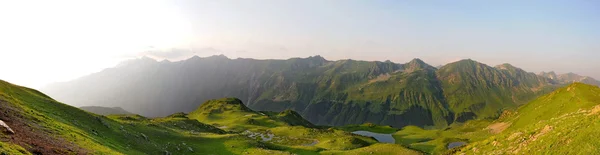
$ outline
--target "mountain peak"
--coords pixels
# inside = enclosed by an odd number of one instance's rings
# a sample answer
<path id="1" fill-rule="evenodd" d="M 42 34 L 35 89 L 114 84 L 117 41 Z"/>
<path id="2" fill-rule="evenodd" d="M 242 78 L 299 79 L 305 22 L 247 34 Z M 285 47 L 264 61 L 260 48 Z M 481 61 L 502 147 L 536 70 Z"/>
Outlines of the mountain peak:
<path id="1" fill-rule="evenodd" d="M 486 68 L 490 66 L 488 66 L 479 62 L 475 61 L 471 59 L 463 59 L 458 61 L 450 63 L 440 68 L 442 70 L 450 71 L 462 68 Z"/>
<path id="2" fill-rule="evenodd" d="M 543 72 L 543 71 L 538 74 L 540 75 L 555 75 L 557 74 L 553 71 L 547 72 Z"/>
<path id="3" fill-rule="evenodd" d="M 497 67 L 502 68 L 516 68 L 516 67 L 508 63 L 504 63 L 499 65 L 495 66 Z"/>
<path id="4" fill-rule="evenodd" d="M 186 60 L 199 60 L 202 58 L 197 55 L 195 55 L 191 57 Z"/>
<path id="5" fill-rule="evenodd" d="M 505 64 L 497 65 L 495 68 L 502 70 L 507 70 L 513 72 L 517 71 L 520 72 L 525 72 L 525 71 L 508 63 L 503 63 Z"/>
<path id="6" fill-rule="evenodd" d="M 222 54 L 218 55 L 215 55 L 207 57 L 208 58 L 223 59 L 230 59 L 228 57 Z"/>
<path id="7" fill-rule="evenodd" d="M 542 72 L 537 75 L 541 76 L 545 78 L 548 78 L 553 80 L 557 80 L 558 76 L 554 71 L 549 71 L 551 72 Z"/>
<path id="8" fill-rule="evenodd" d="M 320 55 L 316 55 L 314 56 L 310 56 L 307 58 L 321 59 L 325 59 Z"/>
<path id="9" fill-rule="evenodd" d="M 418 58 L 414 58 L 414 59 L 408 62 L 408 64 L 416 64 L 423 65 L 427 65 L 425 62 Z"/>
<path id="10" fill-rule="evenodd" d="M 327 62 L 327 60 L 323 57 L 319 55 L 314 55 L 316 56 L 311 56 L 307 58 L 307 59 L 317 62 Z"/>
<path id="11" fill-rule="evenodd" d="M 154 59 L 147 56 L 142 56 L 142 57 L 134 59 L 127 60 L 122 62 L 117 65 L 117 68 L 126 66 L 137 65 L 143 65 L 157 63 L 158 61 Z"/>
<path id="12" fill-rule="evenodd" d="M 454 62 L 457 63 L 480 63 L 476 61 L 469 58 L 468 59 L 464 59 Z"/>
<path id="13" fill-rule="evenodd" d="M 468 65 L 479 65 L 483 63 L 480 63 L 474 60 L 470 59 L 463 59 L 458 61 L 457 61 L 449 63 L 450 64 L 444 65 L 446 66 L 461 65 L 459 66 Z"/>
<path id="14" fill-rule="evenodd" d="M 404 69 L 405 67 L 405 72 L 412 72 L 417 70 L 426 69 L 435 69 L 435 68 L 421 60 L 422 59 L 416 58 L 410 61 L 411 62 L 406 63 Z"/>

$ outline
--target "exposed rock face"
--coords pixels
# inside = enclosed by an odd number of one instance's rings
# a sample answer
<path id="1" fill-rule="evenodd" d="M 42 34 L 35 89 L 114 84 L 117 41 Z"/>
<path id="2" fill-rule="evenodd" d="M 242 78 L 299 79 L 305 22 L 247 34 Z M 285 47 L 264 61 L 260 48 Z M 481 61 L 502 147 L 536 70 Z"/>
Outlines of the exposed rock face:
<path id="1" fill-rule="evenodd" d="M 15 133 L 4 121 L 0 120 L 0 127 L 3 127 L 6 132 L 11 134 L 15 134 Z"/>
<path id="2" fill-rule="evenodd" d="M 148 136 L 144 135 L 146 134 L 141 133 L 141 135 L 144 139 L 148 141 L 149 140 Z"/>

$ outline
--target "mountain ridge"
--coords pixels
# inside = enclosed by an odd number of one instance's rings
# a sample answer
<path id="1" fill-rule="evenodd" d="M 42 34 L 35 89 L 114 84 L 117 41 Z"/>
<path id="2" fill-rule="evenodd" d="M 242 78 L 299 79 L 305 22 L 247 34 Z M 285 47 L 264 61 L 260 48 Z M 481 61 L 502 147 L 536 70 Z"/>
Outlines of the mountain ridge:
<path id="1" fill-rule="evenodd" d="M 43 90 L 62 101 L 78 104 L 91 104 L 106 103 L 115 104 L 127 102 L 129 106 L 125 109 L 138 109 L 132 112 L 153 116 L 161 116 L 180 111 L 188 112 L 198 106 L 202 101 L 214 98 L 233 97 L 241 99 L 249 108 L 259 111 L 282 111 L 290 109 L 296 111 L 313 123 L 319 125 L 339 125 L 371 123 L 400 127 L 408 125 L 442 127 L 453 123 L 478 118 L 497 117 L 503 108 L 513 108 L 557 86 L 546 79 L 519 69 L 513 71 L 496 68 L 468 59 L 448 64 L 438 69 L 418 59 L 402 64 L 392 62 L 348 60 L 329 61 L 320 56 L 304 58 L 292 58 L 283 60 L 230 59 L 223 56 L 215 56 L 205 58 L 195 57 L 181 61 L 130 68 L 113 68 L 69 82 L 54 85 Z M 77 98 L 74 94 L 88 92 L 88 98 Z M 167 107 L 162 103 L 173 103 Z M 422 118 L 417 118 L 413 116 L 427 116 Z"/>
<path id="2" fill-rule="evenodd" d="M 588 76 L 584 76 L 576 74 L 571 72 L 562 74 L 557 74 L 553 71 L 549 71 L 551 72 L 542 72 L 538 73 L 538 75 L 552 79 L 554 82 L 564 84 L 568 84 L 578 82 L 580 82 L 592 85 L 600 86 L 600 81 Z"/>

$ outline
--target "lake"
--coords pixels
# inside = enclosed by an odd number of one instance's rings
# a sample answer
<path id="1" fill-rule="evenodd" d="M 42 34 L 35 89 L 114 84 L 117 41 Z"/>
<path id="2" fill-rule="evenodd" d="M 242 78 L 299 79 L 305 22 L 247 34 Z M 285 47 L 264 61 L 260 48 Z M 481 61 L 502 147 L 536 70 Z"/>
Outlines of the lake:
<path id="1" fill-rule="evenodd" d="M 460 142 L 460 141 L 458 142 L 453 142 L 448 144 L 447 148 L 450 149 L 466 145 L 468 143 L 464 142 Z"/>
<path id="2" fill-rule="evenodd" d="M 392 136 L 392 134 L 388 134 L 376 133 L 368 131 L 354 131 L 352 133 L 364 136 L 376 138 L 375 139 L 378 141 L 382 143 L 395 143 L 395 139 Z"/>

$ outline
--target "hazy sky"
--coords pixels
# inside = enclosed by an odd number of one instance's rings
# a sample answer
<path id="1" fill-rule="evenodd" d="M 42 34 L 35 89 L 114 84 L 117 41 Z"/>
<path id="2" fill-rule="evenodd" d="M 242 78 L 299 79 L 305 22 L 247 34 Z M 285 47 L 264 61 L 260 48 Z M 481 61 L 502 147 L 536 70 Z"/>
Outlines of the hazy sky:
<path id="1" fill-rule="evenodd" d="M 432 1 L 415 0 L 411 1 L 341 0 L 337 1 L 321 0 L 310 1 L 262 0 L 203 1 L 197 0 L 182 1 L 122 0 L 83 1 L 45 0 L 34 1 L 22 0 L 16 1 L 0 0 L 0 78 L 16 84 L 37 88 L 52 82 L 69 80 L 114 66 L 121 61 L 146 55 L 159 59 L 181 60 L 194 55 L 204 56 L 223 54 L 231 58 L 284 58 L 320 55 L 331 60 L 346 59 L 391 61 L 403 63 L 415 58 L 420 58 L 432 65 L 438 65 L 466 58 L 470 58 L 493 66 L 507 62 L 531 72 L 547 71 L 572 72 L 600 79 L 600 1 L 590 0 L 546 0 L 450 1 L 446 0 Z"/>

